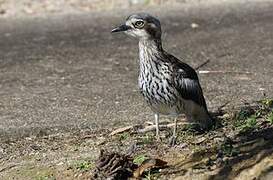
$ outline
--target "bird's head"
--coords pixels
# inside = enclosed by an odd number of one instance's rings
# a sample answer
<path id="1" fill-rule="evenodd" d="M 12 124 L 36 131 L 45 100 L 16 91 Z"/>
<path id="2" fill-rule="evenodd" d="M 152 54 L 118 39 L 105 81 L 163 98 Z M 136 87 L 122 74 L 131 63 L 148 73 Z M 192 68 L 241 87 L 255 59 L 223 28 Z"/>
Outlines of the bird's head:
<path id="1" fill-rule="evenodd" d="M 129 35 L 141 39 L 160 39 L 161 37 L 161 28 L 160 21 L 154 17 L 148 14 L 144 13 L 139 13 L 137 14 L 133 14 L 128 17 L 125 22 L 125 23 L 117 27 L 112 30 L 112 33 L 117 32 L 124 32 Z"/>

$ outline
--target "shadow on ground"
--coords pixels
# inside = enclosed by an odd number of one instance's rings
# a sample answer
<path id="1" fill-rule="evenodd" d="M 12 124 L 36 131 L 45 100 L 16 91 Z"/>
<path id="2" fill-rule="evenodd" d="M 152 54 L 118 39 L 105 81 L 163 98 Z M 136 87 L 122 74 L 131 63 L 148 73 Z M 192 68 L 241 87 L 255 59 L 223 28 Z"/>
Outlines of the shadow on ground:
<path id="1" fill-rule="evenodd" d="M 224 129 L 233 129 L 230 131 L 224 133 L 224 138 L 220 144 L 196 152 L 184 161 L 176 163 L 173 167 L 173 171 L 166 173 L 169 174 L 179 174 L 178 179 L 189 179 L 193 177 L 212 180 L 217 179 L 268 179 L 272 178 L 273 172 L 273 137 L 272 114 L 272 101 L 271 104 L 268 108 L 265 108 L 260 105 L 240 107 L 240 110 L 233 114 L 232 118 L 228 118 L 224 121 L 232 121 L 233 127 L 224 122 L 225 125 L 214 131 L 221 131 Z M 222 115 L 223 111 L 215 114 Z M 218 118 L 219 122 L 224 120 Z M 242 123 L 242 119 L 247 120 Z M 213 139 L 215 136 L 211 135 Z"/>

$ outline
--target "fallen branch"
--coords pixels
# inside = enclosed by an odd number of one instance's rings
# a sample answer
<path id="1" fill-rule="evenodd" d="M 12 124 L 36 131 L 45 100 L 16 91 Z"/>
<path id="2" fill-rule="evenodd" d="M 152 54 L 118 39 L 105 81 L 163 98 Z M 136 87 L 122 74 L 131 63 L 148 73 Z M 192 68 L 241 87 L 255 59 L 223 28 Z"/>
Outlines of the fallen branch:
<path id="1" fill-rule="evenodd" d="M 110 133 L 110 137 L 111 136 L 121 133 L 131 130 L 135 127 L 133 126 L 128 126 L 124 127 L 117 129 Z"/>
<path id="2" fill-rule="evenodd" d="M 115 130 L 108 135 L 113 136 L 114 136 L 114 135 L 129 131 L 132 131 L 134 133 L 144 133 L 148 132 L 153 131 L 156 129 L 156 125 L 149 125 L 143 128 L 143 126 L 141 125 L 131 125 L 133 126 L 128 126 L 120 128 Z M 170 128 L 175 126 L 175 123 L 169 123 L 171 124 L 167 124 L 159 125 L 159 129 L 161 130 Z M 185 122 L 180 122 L 176 124 L 178 125 L 176 126 L 182 125 L 189 124 Z"/>
<path id="3" fill-rule="evenodd" d="M 152 125 L 148 126 L 142 129 L 137 130 L 137 133 L 144 133 L 152 131 L 155 131 L 156 127 L 156 125 Z M 159 129 L 162 130 L 170 128 L 175 126 L 175 123 L 170 123 L 172 124 L 160 125 L 159 124 Z M 176 126 L 183 125 L 187 124 L 189 123 L 181 122 L 176 124 L 178 125 Z"/>

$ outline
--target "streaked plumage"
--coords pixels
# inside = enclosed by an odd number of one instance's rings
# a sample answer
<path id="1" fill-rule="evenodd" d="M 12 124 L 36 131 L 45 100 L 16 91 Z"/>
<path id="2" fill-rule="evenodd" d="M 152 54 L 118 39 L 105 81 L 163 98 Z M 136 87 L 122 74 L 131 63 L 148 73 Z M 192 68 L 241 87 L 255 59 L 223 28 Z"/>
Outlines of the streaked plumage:
<path id="1" fill-rule="evenodd" d="M 158 125 L 159 114 L 171 115 L 176 117 L 181 114 L 185 114 L 188 121 L 198 123 L 203 129 L 207 129 L 212 123 L 199 81 L 198 77 L 194 69 L 185 63 L 182 62 L 172 55 L 163 50 L 161 42 L 161 26 L 159 20 L 158 20 L 150 15 L 141 13 L 142 14 L 135 14 L 128 17 L 125 24 L 113 30 L 112 32 L 125 31 L 125 33 L 138 38 L 139 40 L 139 75 L 138 82 L 140 90 L 145 99 L 155 114 L 155 116 L 157 127 L 157 137 L 159 132 Z M 174 132 L 175 134 L 176 129 L 175 127 Z"/>

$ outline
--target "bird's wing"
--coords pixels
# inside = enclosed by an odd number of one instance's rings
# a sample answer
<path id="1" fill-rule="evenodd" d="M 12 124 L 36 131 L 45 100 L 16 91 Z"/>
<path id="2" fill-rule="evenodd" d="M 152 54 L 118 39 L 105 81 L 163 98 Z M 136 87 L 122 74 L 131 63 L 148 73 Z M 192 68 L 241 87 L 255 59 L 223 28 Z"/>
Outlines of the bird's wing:
<path id="1" fill-rule="evenodd" d="M 195 101 L 194 102 L 201 106 L 206 108 L 206 105 L 202 90 L 200 84 L 198 80 L 189 78 L 190 77 L 184 77 L 184 73 L 183 70 L 178 70 L 174 79 L 176 86 L 176 88 L 180 94 L 183 99 Z"/>
<path id="2" fill-rule="evenodd" d="M 203 95 L 202 88 L 201 88 L 197 74 L 193 68 L 187 64 L 182 62 L 175 57 L 171 55 L 169 55 L 169 59 L 171 60 L 174 65 L 174 83 L 176 87 L 182 98 L 187 100 L 191 100 L 198 104 L 206 109 L 207 109 L 206 103 Z"/>

